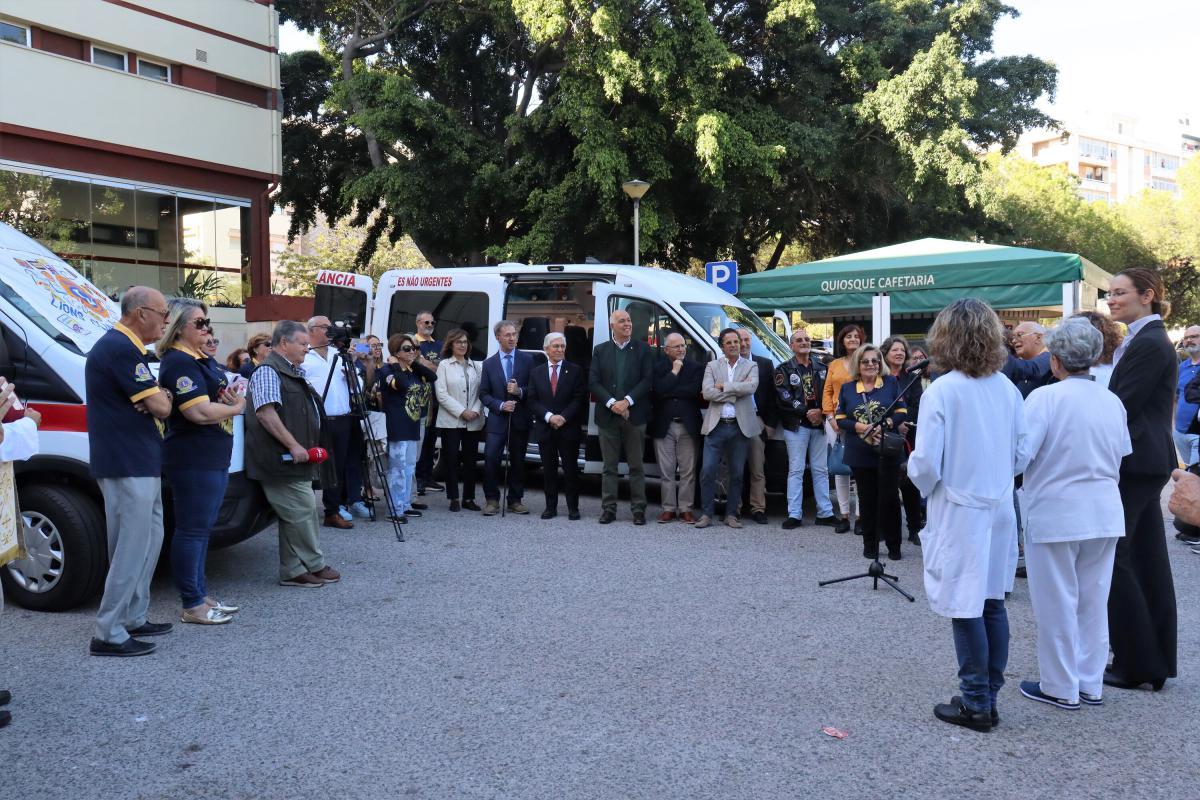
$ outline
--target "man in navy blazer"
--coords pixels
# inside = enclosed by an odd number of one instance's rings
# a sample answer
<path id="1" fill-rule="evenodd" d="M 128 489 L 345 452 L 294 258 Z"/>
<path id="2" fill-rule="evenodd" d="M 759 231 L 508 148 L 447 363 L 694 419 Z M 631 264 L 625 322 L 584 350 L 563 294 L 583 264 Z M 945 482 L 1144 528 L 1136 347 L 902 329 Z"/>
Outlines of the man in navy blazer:
<path id="1" fill-rule="evenodd" d="M 686 358 L 686 341 L 681 334 L 672 331 L 664 340 L 664 352 L 655 367 L 652 384 L 653 410 L 650 427 L 660 474 L 660 488 L 662 511 L 657 522 L 666 523 L 678 518 L 686 523 L 694 523 L 693 507 L 700 438 L 701 415 L 700 411 L 701 391 L 705 364 Z"/>
<path id="2" fill-rule="evenodd" d="M 499 346 L 498 352 L 484 360 L 479 395 L 487 411 L 483 487 L 486 501 L 482 513 L 487 517 L 500 512 L 501 463 L 506 446 L 509 456 L 507 503 L 508 511 L 519 514 L 530 513 L 522 502 L 524 489 L 525 461 L 530 429 L 530 417 L 526 397 L 533 360 L 533 356 L 517 349 L 518 331 L 516 324 L 505 319 L 495 323 L 493 331 Z"/>
<path id="3" fill-rule="evenodd" d="M 566 343 L 565 334 L 554 332 L 545 336 L 544 345 L 547 361 L 532 368 L 527 399 L 534 423 L 533 438 L 538 442 L 543 474 L 546 506 L 540 518 L 551 519 L 557 516 L 558 490 L 558 470 L 560 462 L 563 470 L 568 520 L 579 520 L 578 456 L 582 425 L 587 415 L 587 378 L 581 367 L 565 360 Z"/>

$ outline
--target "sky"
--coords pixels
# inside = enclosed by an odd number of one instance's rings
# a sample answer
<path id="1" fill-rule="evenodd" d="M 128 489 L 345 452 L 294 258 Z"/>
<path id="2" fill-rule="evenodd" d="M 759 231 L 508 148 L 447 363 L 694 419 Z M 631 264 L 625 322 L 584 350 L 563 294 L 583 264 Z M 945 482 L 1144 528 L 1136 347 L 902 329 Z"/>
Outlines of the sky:
<path id="1" fill-rule="evenodd" d="M 995 30 L 994 51 L 997 55 L 1035 55 L 1053 62 L 1060 68 L 1056 99 L 1041 106 L 1060 120 L 1084 113 L 1124 112 L 1138 117 L 1149 130 L 1170 124 L 1182 117 L 1191 117 L 1193 127 L 1200 128 L 1200 72 L 1195 56 L 1200 29 L 1200 0 L 1006 0 L 1021 16 L 1002 19 Z M 316 48 L 316 39 L 288 24 L 281 27 L 280 40 L 282 52 Z"/>

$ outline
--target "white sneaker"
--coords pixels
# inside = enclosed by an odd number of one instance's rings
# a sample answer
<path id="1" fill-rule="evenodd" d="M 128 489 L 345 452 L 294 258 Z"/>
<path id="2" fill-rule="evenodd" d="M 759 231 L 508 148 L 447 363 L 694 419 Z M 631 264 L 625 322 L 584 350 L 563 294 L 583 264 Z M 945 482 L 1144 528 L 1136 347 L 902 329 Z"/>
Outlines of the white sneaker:
<path id="1" fill-rule="evenodd" d="M 350 514 L 361 519 L 368 519 L 370 516 L 370 512 L 365 503 L 360 501 L 350 505 L 349 510 Z"/>
<path id="2" fill-rule="evenodd" d="M 341 518 L 347 521 L 353 521 L 353 516 L 350 512 L 345 506 L 339 506 L 338 513 Z"/>

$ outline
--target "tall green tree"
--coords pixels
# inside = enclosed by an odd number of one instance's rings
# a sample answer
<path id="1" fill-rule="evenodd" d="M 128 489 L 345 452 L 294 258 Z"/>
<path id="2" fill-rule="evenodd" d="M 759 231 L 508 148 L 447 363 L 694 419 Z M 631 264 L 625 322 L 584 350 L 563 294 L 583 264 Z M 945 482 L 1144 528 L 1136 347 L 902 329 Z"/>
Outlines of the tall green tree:
<path id="1" fill-rule="evenodd" d="M 962 235 L 984 222 L 969 193 L 981 178 L 976 151 L 1011 145 L 1022 130 L 1049 122 L 1033 103 L 1055 88 L 1055 69 L 1037 58 L 989 58 L 992 31 L 999 18 L 1016 12 L 996 0 L 614 0 L 602 3 L 559 0 L 278 0 L 281 17 L 320 35 L 324 50 L 284 57 L 285 165 L 281 199 L 296 208 L 300 227 L 317 214 L 371 224 L 371 237 L 410 235 L 433 266 L 479 263 L 485 259 L 625 261 L 631 236 L 630 208 L 620 182 L 637 176 L 654 184 L 640 206 L 645 260 L 684 270 L 692 260 L 732 255 L 748 270 L 774 267 L 793 243 L 818 256 L 923 235 Z"/>

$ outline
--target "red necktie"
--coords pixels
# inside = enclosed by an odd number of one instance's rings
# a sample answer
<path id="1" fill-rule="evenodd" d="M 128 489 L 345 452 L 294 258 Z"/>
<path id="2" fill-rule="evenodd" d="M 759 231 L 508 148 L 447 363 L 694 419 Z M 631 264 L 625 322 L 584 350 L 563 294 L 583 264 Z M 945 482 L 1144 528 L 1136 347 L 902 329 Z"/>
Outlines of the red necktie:
<path id="1" fill-rule="evenodd" d="M 558 382 L 558 376 L 557 372 L 559 364 L 552 364 L 551 367 L 552 371 L 550 379 L 550 385 L 552 393 L 552 396 L 556 394 Z"/>

